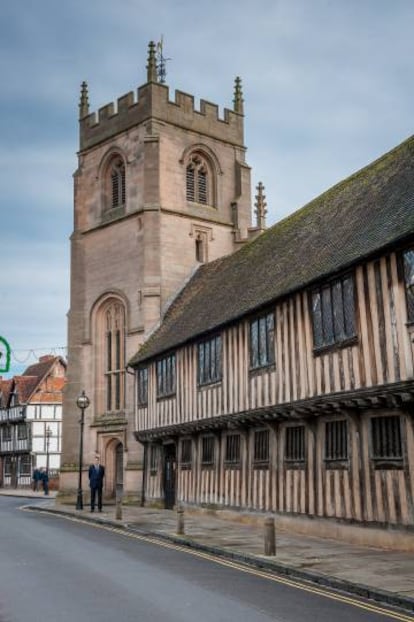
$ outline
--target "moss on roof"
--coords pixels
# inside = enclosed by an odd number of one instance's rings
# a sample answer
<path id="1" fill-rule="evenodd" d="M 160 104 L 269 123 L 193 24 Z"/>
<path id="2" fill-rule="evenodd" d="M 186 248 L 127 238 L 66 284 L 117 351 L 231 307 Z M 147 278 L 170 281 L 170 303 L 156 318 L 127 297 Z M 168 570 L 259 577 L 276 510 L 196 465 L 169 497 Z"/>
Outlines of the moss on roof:
<path id="1" fill-rule="evenodd" d="M 279 222 L 235 253 L 200 267 L 172 304 L 159 328 L 153 333 L 129 363 L 135 365 L 217 328 L 308 285 L 312 282 L 343 269 L 414 233 L 414 135 L 391 151 L 327 191 L 290 216 Z"/>

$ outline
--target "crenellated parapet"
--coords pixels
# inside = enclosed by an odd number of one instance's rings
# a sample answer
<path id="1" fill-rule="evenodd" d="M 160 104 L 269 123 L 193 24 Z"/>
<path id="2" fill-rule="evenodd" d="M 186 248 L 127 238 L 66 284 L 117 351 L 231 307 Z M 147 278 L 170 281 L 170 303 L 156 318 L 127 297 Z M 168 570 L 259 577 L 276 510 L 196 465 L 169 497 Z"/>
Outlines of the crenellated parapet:
<path id="1" fill-rule="evenodd" d="M 200 108 L 196 109 L 193 95 L 176 90 L 173 102 L 169 98 L 169 88 L 165 85 L 158 82 L 150 81 L 138 89 L 137 96 L 132 91 L 119 98 L 116 103 L 110 103 L 99 109 L 97 113 L 86 114 L 80 118 L 80 151 L 88 149 L 144 122 L 153 119 L 204 135 L 242 147 L 244 146 L 244 119 L 239 99 L 234 110 L 224 109 L 223 119 L 219 117 L 219 106 L 204 100 L 200 100 Z M 84 90 L 82 112 L 86 113 L 86 87 L 82 86 Z"/>

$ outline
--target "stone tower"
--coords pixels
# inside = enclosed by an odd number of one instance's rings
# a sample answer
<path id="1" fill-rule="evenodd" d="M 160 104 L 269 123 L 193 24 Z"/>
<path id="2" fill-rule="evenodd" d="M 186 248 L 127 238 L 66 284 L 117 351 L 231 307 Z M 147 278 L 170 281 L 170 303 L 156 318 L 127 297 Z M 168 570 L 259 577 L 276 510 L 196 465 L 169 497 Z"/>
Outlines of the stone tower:
<path id="1" fill-rule="evenodd" d="M 138 88 L 137 96 L 132 92 L 90 114 L 87 85 L 83 82 L 79 107 L 80 139 L 77 170 L 74 175 L 74 229 L 71 239 L 71 295 L 68 319 L 68 377 L 64 399 L 61 498 L 76 492 L 79 459 L 80 413 L 75 401 L 83 389 L 91 401 L 85 413 L 83 463 L 85 469 L 97 452 L 106 468 L 106 495 L 113 495 L 116 482 L 123 481 L 125 494 L 131 498 L 139 496 L 141 485 L 141 447 L 135 439 L 133 417 L 134 395 L 133 377 L 125 365 L 160 319 L 168 303 L 199 264 L 233 252 L 248 235 L 251 222 L 250 170 L 245 161 L 243 103 L 240 78 L 236 78 L 233 110 L 225 109 L 223 118 L 219 118 L 217 106 L 202 99 L 197 111 L 191 95 L 176 90 L 173 102 L 169 98 L 169 88 L 157 80 L 155 45 L 150 42 L 147 64 L 147 83 Z"/>

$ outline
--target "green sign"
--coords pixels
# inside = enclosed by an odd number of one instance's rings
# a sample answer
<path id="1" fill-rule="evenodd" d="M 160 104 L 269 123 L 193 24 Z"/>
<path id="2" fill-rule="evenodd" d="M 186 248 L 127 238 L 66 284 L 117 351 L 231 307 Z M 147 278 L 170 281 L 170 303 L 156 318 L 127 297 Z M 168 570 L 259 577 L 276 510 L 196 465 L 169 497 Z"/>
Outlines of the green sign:
<path id="1" fill-rule="evenodd" d="M 11 353 L 10 347 L 8 343 L 4 338 L 0 336 L 0 373 L 4 372 L 8 372 L 10 368 L 10 351 Z"/>

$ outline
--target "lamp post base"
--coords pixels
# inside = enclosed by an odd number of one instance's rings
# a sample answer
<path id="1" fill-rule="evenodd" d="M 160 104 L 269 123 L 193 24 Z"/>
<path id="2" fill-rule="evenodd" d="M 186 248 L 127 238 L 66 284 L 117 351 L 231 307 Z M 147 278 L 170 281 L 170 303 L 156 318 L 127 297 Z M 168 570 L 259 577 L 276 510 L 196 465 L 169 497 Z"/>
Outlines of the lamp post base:
<path id="1" fill-rule="evenodd" d="M 79 489 L 77 495 L 76 509 L 79 510 L 83 510 L 83 493 L 81 489 Z"/>

